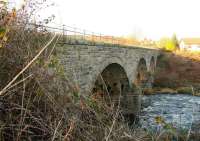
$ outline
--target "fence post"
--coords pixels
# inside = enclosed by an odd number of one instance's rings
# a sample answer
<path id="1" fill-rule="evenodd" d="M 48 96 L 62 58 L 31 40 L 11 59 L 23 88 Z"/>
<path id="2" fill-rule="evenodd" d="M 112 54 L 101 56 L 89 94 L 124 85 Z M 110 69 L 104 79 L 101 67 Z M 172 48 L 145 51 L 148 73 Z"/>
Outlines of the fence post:
<path id="1" fill-rule="evenodd" d="M 68 44 L 69 39 L 68 36 L 68 32 L 66 28 L 64 29 L 65 31 L 66 41 Z"/>
<path id="2" fill-rule="evenodd" d="M 74 29 L 74 39 L 75 41 L 74 41 L 76 45 L 76 28 L 75 26 Z"/>
<path id="3" fill-rule="evenodd" d="M 65 25 L 63 23 L 63 44 L 65 41 L 65 36 L 64 38 L 65 34 Z"/>
<path id="4" fill-rule="evenodd" d="M 94 45 L 94 32 L 92 32 L 92 41 Z"/>
<path id="5" fill-rule="evenodd" d="M 112 35 L 112 46 L 114 43 L 114 37 Z"/>
<path id="6" fill-rule="evenodd" d="M 83 34 L 84 41 L 84 45 L 86 42 L 86 37 L 85 39 L 86 33 L 85 28 L 83 31 L 84 36 Z"/>

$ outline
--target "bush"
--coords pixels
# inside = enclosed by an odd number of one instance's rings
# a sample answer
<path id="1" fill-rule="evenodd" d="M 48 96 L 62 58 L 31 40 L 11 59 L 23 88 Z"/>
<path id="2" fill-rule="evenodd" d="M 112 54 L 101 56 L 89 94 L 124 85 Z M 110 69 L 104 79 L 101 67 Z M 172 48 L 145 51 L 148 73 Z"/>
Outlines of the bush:
<path id="1" fill-rule="evenodd" d="M 165 37 L 160 39 L 159 43 L 158 44 L 159 48 L 164 49 L 168 51 L 174 51 L 178 48 L 179 44 L 178 46 L 178 41 L 175 34 L 172 36 L 172 38 Z"/>
<path id="2" fill-rule="evenodd" d="M 55 39 L 30 66 L 20 75 L 4 91 L 0 93 L 0 140 L 46 140 L 64 140 L 66 141 L 75 140 L 79 141 L 92 140 L 98 141 L 104 139 L 117 141 L 118 140 L 134 138 L 135 136 L 124 122 L 124 119 L 120 111 L 108 106 L 103 102 L 94 100 L 90 97 L 81 97 L 75 86 L 70 86 L 68 81 L 64 77 L 62 68 L 60 68 L 53 49 L 55 44 L 57 43 Z M 5 30 L 1 30 L 3 37 L 7 36 L 7 40 L 0 39 L 1 40 L 0 57 L 0 91 L 17 76 L 30 62 L 52 38 L 52 34 L 48 32 L 41 26 L 31 26 L 26 22 L 24 23 L 29 15 L 23 14 L 23 10 L 16 14 L 20 14 L 10 22 L 5 24 Z M 130 136 L 124 136 L 125 133 Z"/>
<path id="3" fill-rule="evenodd" d="M 154 90 L 150 88 L 145 89 L 143 91 L 144 95 L 149 95 L 154 94 Z"/>
<path id="4" fill-rule="evenodd" d="M 192 88 L 190 87 L 181 87 L 177 89 L 177 92 L 181 94 L 193 94 Z"/>

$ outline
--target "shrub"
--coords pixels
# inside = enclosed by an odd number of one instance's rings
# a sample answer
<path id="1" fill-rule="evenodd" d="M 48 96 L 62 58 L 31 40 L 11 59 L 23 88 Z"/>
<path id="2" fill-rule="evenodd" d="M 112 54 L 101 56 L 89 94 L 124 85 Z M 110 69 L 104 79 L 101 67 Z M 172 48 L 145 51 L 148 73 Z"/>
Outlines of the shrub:
<path id="1" fill-rule="evenodd" d="M 95 101 L 89 97 L 81 97 L 74 86 L 69 86 L 68 80 L 63 77 L 63 70 L 59 65 L 56 56 L 52 56 L 54 53 L 53 46 L 57 43 L 55 39 L 30 66 L 11 83 L 7 89 L 1 93 L 0 98 L 0 140 L 67 140 L 65 141 L 74 140 L 80 141 L 91 140 L 118 140 L 134 138 L 136 136 L 128 129 L 130 128 L 126 125 L 120 111 L 106 106 L 108 105 L 100 101 Z M 48 32 L 41 26 L 31 26 L 26 22 L 27 16 L 22 8 L 22 11 L 19 11 L 17 18 L 5 26 L 6 29 L 1 31 L 7 38 L 6 42 L 1 42 L 2 46 L 0 49 L 0 91 L 17 76 L 33 59 L 49 41 L 52 37 L 52 34 Z M 125 133 L 130 136 L 124 136 Z M 9 32 L 4 33 L 8 29 Z M 48 70 L 55 70 L 52 72 Z M 57 38 L 59 41 L 59 36 Z"/>
<path id="2" fill-rule="evenodd" d="M 143 92 L 145 95 L 149 95 L 154 94 L 154 90 L 150 88 L 146 88 L 148 89 L 144 89 Z"/>
<path id="3" fill-rule="evenodd" d="M 181 87 L 177 89 L 177 92 L 181 94 L 193 94 L 192 88 L 190 87 Z"/>

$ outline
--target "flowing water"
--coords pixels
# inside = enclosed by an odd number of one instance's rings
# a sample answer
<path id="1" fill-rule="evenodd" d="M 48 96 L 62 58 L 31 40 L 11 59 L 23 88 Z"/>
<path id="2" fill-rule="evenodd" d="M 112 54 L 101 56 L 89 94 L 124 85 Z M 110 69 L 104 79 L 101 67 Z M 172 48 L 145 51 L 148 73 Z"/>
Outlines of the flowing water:
<path id="1" fill-rule="evenodd" d="M 178 128 L 183 129 L 195 128 L 195 130 L 199 130 L 200 126 L 200 97 L 193 96 L 189 95 L 183 95 L 179 94 L 175 95 L 157 94 L 159 95 L 143 96 L 142 101 L 142 108 L 140 120 L 141 125 L 145 128 L 151 129 L 155 129 L 159 126 L 155 121 L 155 117 L 159 116 L 163 118 L 166 123 L 171 123 L 174 127 Z"/>

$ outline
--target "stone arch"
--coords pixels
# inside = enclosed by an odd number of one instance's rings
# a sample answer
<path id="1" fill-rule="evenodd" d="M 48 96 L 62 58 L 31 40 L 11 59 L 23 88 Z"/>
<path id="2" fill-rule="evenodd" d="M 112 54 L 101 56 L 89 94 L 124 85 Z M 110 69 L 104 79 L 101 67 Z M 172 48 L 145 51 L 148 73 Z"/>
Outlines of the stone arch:
<path id="1" fill-rule="evenodd" d="M 101 67 L 101 71 L 96 78 L 92 89 L 92 95 L 95 97 L 100 98 L 107 102 L 108 105 L 113 105 L 113 103 L 116 107 L 120 102 L 120 107 L 123 111 L 122 114 L 128 117 L 132 115 L 132 116 L 137 114 L 140 108 L 140 104 L 138 94 L 135 93 L 138 91 L 136 91 L 130 87 L 129 80 L 126 70 L 126 67 L 122 66 L 122 62 L 114 63 L 116 60 L 114 62 L 106 63 L 102 65 L 109 64 L 105 67 Z M 120 101 L 119 100 L 120 97 Z"/>
<path id="2" fill-rule="evenodd" d="M 140 60 L 139 60 L 136 68 L 135 75 L 133 82 L 134 85 L 138 87 L 143 87 L 141 88 L 145 87 L 148 80 L 149 75 L 148 70 L 147 63 L 145 59 L 144 58 L 140 58 Z"/>
<path id="3" fill-rule="evenodd" d="M 111 58 L 107 58 L 102 60 L 98 63 L 99 64 L 95 66 L 92 71 L 90 76 L 90 80 L 88 86 L 89 84 L 89 89 L 91 92 L 94 86 L 95 82 L 97 79 L 100 73 L 101 74 L 105 68 L 111 64 L 119 64 L 124 70 L 127 75 L 127 72 L 124 64 L 122 59 L 118 57 L 113 57 Z"/>
<path id="4" fill-rule="evenodd" d="M 155 71 L 156 66 L 155 57 L 153 55 L 150 60 L 150 72 L 153 74 Z"/>
<path id="5" fill-rule="evenodd" d="M 110 97 L 119 97 L 120 93 L 122 96 L 125 90 L 126 92 L 127 87 L 129 87 L 129 81 L 125 70 L 122 65 L 121 65 L 117 63 L 110 63 L 100 72 L 96 78 L 92 89 L 92 93 L 101 93 L 102 95 L 105 94 L 105 95 L 109 94 Z"/>

